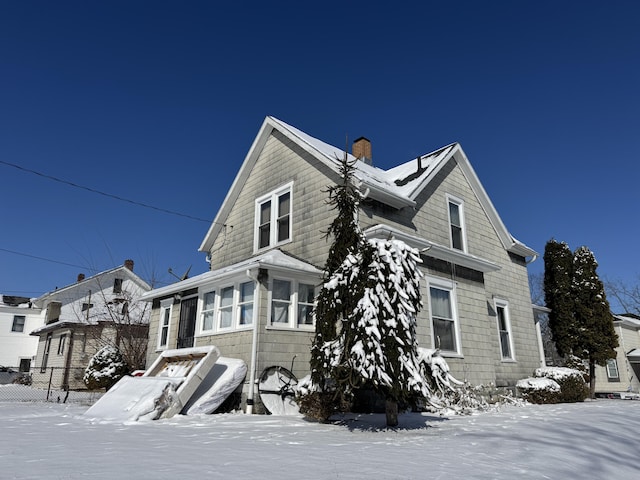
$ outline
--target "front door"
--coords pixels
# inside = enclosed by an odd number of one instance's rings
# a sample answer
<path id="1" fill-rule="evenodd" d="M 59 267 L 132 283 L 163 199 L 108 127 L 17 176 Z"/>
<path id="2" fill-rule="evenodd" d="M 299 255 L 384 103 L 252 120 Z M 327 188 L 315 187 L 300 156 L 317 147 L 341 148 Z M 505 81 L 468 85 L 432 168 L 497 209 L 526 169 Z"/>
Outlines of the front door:
<path id="1" fill-rule="evenodd" d="M 196 321 L 197 307 L 197 296 L 181 301 L 181 306 L 179 328 L 177 342 L 177 348 L 188 348 L 193 347 Z"/>

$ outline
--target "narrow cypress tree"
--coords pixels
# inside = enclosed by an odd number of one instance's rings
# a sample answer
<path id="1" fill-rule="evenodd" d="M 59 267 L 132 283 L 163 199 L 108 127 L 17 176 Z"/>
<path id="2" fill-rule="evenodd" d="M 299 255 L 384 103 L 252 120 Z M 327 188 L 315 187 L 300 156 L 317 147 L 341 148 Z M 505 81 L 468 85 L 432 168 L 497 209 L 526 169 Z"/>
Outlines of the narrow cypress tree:
<path id="1" fill-rule="evenodd" d="M 574 273 L 572 287 L 572 298 L 575 303 L 574 312 L 575 323 L 580 336 L 574 348 L 574 354 L 589 362 L 590 390 L 591 399 L 595 397 L 595 364 L 605 366 L 608 359 L 616 358 L 615 348 L 619 345 L 613 324 L 613 318 L 603 285 L 596 272 L 597 262 L 592 252 L 586 247 L 580 247 L 575 252 L 573 262 Z"/>
<path id="2" fill-rule="evenodd" d="M 349 161 L 346 152 L 340 163 L 339 170 L 343 182 L 327 187 L 329 198 L 328 203 L 337 214 L 325 234 L 326 238 L 333 238 L 324 269 L 324 282 L 329 281 L 348 256 L 361 250 L 366 244 L 366 239 L 359 227 L 357 216 L 361 194 L 355 187 L 352 181 L 355 168 L 355 161 Z M 322 391 L 325 387 L 324 382 L 330 375 L 330 368 L 321 348 L 327 343 L 336 339 L 339 326 L 355 306 L 353 299 L 354 290 L 358 289 L 356 279 L 340 285 L 339 290 L 331 291 L 325 288 L 321 289 L 316 300 L 315 314 L 316 320 L 315 334 L 312 345 L 310 366 L 312 383 Z"/>
<path id="3" fill-rule="evenodd" d="M 576 343 L 577 333 L 574 327 L 574 305 L 572 297 L 573 255 L 567 244 L 550 239 L 546 244 L 544 255 L 544 292 L 546 306 L 550 309 L 549 318 L 549 326 L 558 354 L 563 357 L 571 354 Z"/>

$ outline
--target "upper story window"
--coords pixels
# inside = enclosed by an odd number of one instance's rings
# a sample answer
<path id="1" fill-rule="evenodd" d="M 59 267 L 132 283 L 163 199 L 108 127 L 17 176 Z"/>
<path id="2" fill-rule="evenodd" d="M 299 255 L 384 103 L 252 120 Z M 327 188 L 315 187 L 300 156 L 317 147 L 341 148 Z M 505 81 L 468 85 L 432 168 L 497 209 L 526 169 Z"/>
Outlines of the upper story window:
<path id="1" fill-rule="evenodd" d="M 609 359 L 606 364 L 607 378 L 609 382 L 619 382 L 620 380 L 619 372 L 617 362 L 615 359 Z"/>
<path id="2" fill-rule="evenodd" d="M 46 322 L 47 324 L 58 321 L 61 313 L 61 306 L 62 306 L 61 302 L 53 301 L 48 304 L 46 314 Z"/>
<path id="3" fill-rule="evenodd" d="M 114 281 L 113 289 L 113 293 L 122 293 L 122 289 L 123 279 L 119 278 L 115 278 Z"/>
<path id="4" fill-rule="evenodd" d="M 271 283 L 270 322 L 271 326 L 289 327 L 290 328 L 311 327 L 313 324 L 313 310 L 315 298 L 315 286 L 292 279 L 284 279 L 274 278 Z"/>
<path id="5" fill-rule="evenodd" d="M 158 348 L 161 349 L 167 348 L 169 339 L 170 325 L 171 316 L 173 299 L 168 299 L 161 302 L 160 317 L 160 322 L 158 334 Z"/>
<path id="6" fill-rule="evenodd" d="M 451 196 L 447 196 L 449 221 L 450 227 L 451 248 L 467 252 L 466 251 L 466 236 L 464 222 L 464 216 L 463 201 Z"/>
<path id="7" fill-rule="evenodd" d="M 500 346 L 501 350 L 501 356 L 502 360 L 514 360 L 513 351 L 510 318 L 507 302 L 500 300 L 495 300 L 495 308 L 497 319 Z"/>
<path id="8" fill-rule="evenodd" d="M 431 279 L 429 282 L 429 301 L 433 340 L 434 347 L 440 349 L 444 355 L 448 354 L 461 355 L 459 336 L 459 330 L 456 307 L 455 292 L 453 283 L 438 279 Z"/>
<path id="9" fill-rule="evenodd" d="M 26 317 L 21 315 L 14 315 L 13 320 L 11 332 L 24 332 Z"/>
<path id="10" fill-rule="evenodd" d="M 254 281 L 246 281 L 223 286 L 219 288 L 207 288 L 200 295 L 200 322 L 198 327 L 200 334 L 210 334 L 218 332 L 222 332 L 253 325 L 254 319 L 254 307 L 255 285 Z"/>
<path id="11" fill-rule="evenodd" d="M 292 200 L 291 198 L 292 184 L 288 184 L 256 200 L 255 217 L 255 223 L 256 227 L 254 244 L 256 250 L 272 247 L 291 241 Z"/>

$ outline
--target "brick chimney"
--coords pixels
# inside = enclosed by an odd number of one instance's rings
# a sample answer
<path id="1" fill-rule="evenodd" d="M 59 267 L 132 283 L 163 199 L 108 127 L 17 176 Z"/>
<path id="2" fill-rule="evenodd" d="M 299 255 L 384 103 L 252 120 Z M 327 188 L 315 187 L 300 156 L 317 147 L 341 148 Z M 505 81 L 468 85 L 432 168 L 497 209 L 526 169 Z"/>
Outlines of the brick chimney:
<path id="1" fill-rule="evenodd" d="M 77 281 L 78 283 L 84 280 L 85 278 L 85 274 L 81 273 L 80 272 L 77 276 Z"/>
<path id="2" fill-rule="evenodd" d="M 133 271 L 134 267 L 134 261 L 130 259 L 128 259 L 124 261 L 124 266 L 131 271 Z"/>
<path id="3" fill-rule="evenodd" d="M 352 155 L 370 165 L 372 164 L 372 154 L 371 141 L 364 137 L 360 137 L 354 141 L 352 147 Z"/>

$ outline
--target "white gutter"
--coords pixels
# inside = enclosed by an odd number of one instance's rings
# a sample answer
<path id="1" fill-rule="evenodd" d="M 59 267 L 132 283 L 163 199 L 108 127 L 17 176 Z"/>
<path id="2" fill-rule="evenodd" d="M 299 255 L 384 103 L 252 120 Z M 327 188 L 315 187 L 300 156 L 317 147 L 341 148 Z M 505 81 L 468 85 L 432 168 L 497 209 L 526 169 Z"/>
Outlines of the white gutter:
<path id="1" fill-rule="evenodd" d="M 255 284 L 258 289 L 254 306 L 256 313 L 253 324 L 251 355 L 250 365 L 249 386 L 248 397 L 246 403 L 246 414 L 252 414 L 254 401 L 255 387 L 256 380 L 255 377 L 257 358 L 258 340 L 260 311 L 260 284 L 254 270 L 248 269 L 246 271 L 246 275 L 255 282 Z"/>

